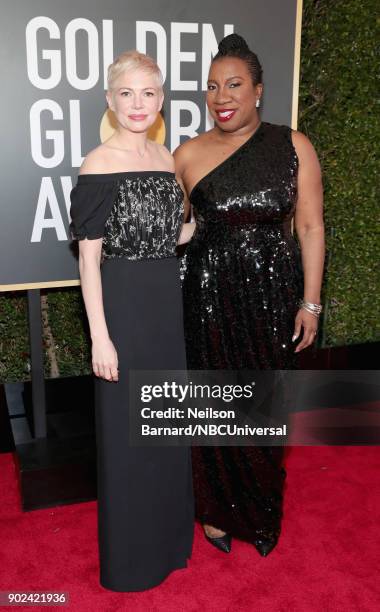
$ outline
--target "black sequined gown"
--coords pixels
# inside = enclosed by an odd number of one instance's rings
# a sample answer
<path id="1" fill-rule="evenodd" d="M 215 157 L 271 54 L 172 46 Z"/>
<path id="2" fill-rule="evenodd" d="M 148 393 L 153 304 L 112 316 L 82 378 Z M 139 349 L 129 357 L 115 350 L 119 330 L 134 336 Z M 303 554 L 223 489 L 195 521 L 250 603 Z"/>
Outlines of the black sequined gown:
<path id="1" fill-rule="evenodd" d="M 71 232 L 78 240 L 103 238 L 101 275 L 104 310 L 109 334 L 118 354 L 119 376 L 118 383 L 95 378 L 95 405 L 98 470 L 98 525 L 101 585 L 114 591 L 138 591 L 148 589 L 158 584 L 173 570 L 186 567 L 192 546 L 194 515 L 190 447 L 138 447 L 129 444 L 129 395 L 128 372 L 132 370 L 186 369 L 186 361 L 179 266 L 175 250 L 183 219 L 183 193 L 171 172 L 145 171 L 104 174 L 80 175 L 71 195 Z"/>
<path id="2" fill-rule="evenodd" d="M 292 143 L 290 128 L 263 122 L 249 140 L 196 184 L 189 197 L 198 223 L 195 234 L 187 249 L 183 264 L 183 290 L 187 357 L 189 369 L 290 369 L 295 367 L 294 346 L 291 341 L 298 301 L 302 296 L 303 283 L 300 250 L 291 232 L 291 221 L 296 204 L 298 159 Z M 280 531 L 282 512 L 283 487 L 286 473 L 282 465 L 283 447 L 247 447 L 194 447 L 192 453 L 196 516 L 203 523 L 210 524 L 254 544 L 261 554 L 267 554 L 276 544 Z"/>

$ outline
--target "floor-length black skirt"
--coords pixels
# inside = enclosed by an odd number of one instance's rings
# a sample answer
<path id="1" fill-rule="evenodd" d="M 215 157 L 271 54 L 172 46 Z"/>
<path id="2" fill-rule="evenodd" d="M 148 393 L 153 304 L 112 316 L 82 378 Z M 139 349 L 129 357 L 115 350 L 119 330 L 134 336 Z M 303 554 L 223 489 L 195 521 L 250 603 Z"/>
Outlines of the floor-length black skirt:
<path id="1" fill-rule="evenodd" d="M 182 300 L 179 278 L 178 261 L 174 258 L 155 260 L 132 261 L 125 259 L 105 260 L 101 269 L 104 308 L 109 334 L 117 350 L 119 363 L 119 382 L 111 382 L 96 378 L 96 424 L 98 475 L 98 524 L 100 567 L 100 582 L 106 588 L 117 591 L 139 591 L 158 585 L 173 570 L 186 567 L 192 549 L 194 514 L 190 448 L 186 447 L 137 447 L 129 444 L 128 370 L 135 369 L 147 370 L 186 369 L 183 329 Z"/>

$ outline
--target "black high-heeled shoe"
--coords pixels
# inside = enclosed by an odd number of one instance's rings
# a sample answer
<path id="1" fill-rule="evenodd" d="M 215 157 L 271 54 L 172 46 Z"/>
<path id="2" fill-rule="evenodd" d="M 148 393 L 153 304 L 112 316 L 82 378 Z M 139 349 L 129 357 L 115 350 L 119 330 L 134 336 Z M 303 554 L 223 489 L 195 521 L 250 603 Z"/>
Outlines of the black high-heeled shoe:
<path id="1" fill-rule="evenodd" d="M 205 539 L 222 552 L 229 553 L 231 549 L 232 538 L 231 535 L 227 533 L 223 536 L 215 537 L 211 537 L 207 535 L 205 531 L 204 530 Z"/>
<path id="2" fill-rule="evenodd" d="M 257 550 L 262 557 L 267 557 L 270 553 L 275 547 L 277 543 L 277 540 L 270 540 L 263 538 L 261 538 L 255 542 L 255 546 Z"/>

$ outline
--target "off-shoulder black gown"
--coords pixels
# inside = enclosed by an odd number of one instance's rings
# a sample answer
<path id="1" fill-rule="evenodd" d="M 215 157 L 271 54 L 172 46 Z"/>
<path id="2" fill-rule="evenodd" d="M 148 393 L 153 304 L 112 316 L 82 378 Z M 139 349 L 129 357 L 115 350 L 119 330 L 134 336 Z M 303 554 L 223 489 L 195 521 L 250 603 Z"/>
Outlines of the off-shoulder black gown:
<path id="1" fill-rule="evenodd" d="M 291 340 L 303 283 L 300 250 L 291 232 L 291 221 L 296 205 L 298 160 L 291 138 L 290 127 L 262 123 L 249 140 L 196 184 L 189 197 L 197 220 L 197 229 L 187 249 L 183 265 L 183 291 L 188 368 L 193 369 L 290 369 L 295 366 L 294 345 Z M 279 538 L 282 513 L 283 487 L 286 474 L 282 464 L 283 448 L 273 447 L 193 447 L 193 478 L 197 518 L 203 523 L 210 524 L 254 544 L 262 555 L 269 554 Z"/>
<path id="2" fill-rule="evenodd" d="M 119 365 L 119 382 L 96 379 L 95 400 L 98 469 L 98 525 L 100 564 L 100 582 L 106 588 L 117 591 L 140 591 L 157 585 L 173 570 L 186 567 L 192 548 L 194 512 L 190 449 L 185 447 L 129 447 L 127 378 L 129 369 L 155 370 L 185 369 L 186 363 L 183 328 L 182 299 L 178 265 L 175 249 L 183 218 L 183 194 L 172 173 L 159 171 L 147 171 L 89 175 L 80 175 L 71 195 L 71 230 L 74 238 L 81 240 L 103 238 L 101 274 L 104 308 L 109 334 L 117 350 Z"/>

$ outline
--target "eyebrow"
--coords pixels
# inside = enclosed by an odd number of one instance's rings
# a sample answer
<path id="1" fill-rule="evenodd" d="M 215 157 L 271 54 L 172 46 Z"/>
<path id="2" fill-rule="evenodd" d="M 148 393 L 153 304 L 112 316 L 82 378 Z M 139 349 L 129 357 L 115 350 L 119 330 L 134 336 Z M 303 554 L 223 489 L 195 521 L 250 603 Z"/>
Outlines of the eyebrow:
<path id="1" fill-rule="evenodd" d="M 133 88 L 132 88 L 126 86 L 118 88 L 118 91 L 125 90 L 125 89 L 133 91 Z M 142 89 L 142 91 L 149 90 L 153 89 L 153 90 L 157 89 L 156 87 L 152 86 L 151 87 L 147 87 Z"/>
<path id="2" fill-rule="evenodd" d="M 244 77 L 237 75 L 235 76 L 229 77 L 229 78 L 225 80 L 229 81 L 235 79 L 242 79 L 243 81 Z M 217 81 L 211 80 L 206 81 L 209 83 L 214 83 Z"/>

